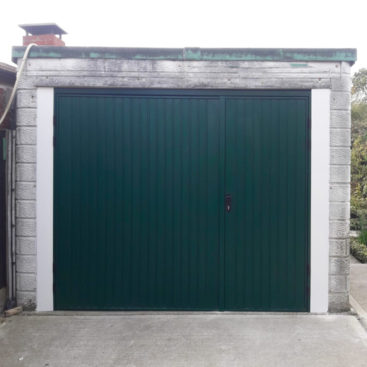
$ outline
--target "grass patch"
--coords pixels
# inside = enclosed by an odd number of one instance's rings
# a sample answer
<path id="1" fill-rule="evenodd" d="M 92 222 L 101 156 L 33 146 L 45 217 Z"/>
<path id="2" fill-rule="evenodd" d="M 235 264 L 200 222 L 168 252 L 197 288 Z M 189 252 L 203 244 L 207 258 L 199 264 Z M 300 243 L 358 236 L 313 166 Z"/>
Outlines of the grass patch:
<path id="1" fill-rule="evenodd" d="M 359 242 L 364 245 L 367 246 L 367 229 L 366 231 L 365 229 L 361 231 L 359 236 L 358 239 Z"/>
<path id="2" fill-rule="evenodd" d="M 353 239 L 351 239 L 350 250 L 351 254 L 358 260 L 362 263 L 367 263 L 367 246 L 357 240 Z"/>

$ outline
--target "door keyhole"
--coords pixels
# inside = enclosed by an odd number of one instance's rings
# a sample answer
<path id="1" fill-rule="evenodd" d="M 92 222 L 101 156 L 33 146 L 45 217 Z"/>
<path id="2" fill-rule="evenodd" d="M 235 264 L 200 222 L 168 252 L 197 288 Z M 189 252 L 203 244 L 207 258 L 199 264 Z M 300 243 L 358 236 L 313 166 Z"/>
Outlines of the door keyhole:
<path id="1" fill-rule="evenodd" d="M 230 194 L 226 194 L 225 197 L 225 208 L 228 214 L 231 211 L 232 201 L 231 195 Z"/>

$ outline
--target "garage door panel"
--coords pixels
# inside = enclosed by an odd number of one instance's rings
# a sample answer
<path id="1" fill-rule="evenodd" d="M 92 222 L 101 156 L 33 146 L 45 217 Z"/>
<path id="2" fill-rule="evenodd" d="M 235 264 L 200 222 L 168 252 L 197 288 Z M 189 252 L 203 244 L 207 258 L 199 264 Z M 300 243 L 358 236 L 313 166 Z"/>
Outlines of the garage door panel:
<path id="1" fill-rule="evenodd" d="M 305 99 L 258 98 L 232 99 L 228 98 L 226 105 L 226 192 L 232 196 L 232 210 L 226 215 L 225 266 L 225 309 L 275 310 L 307 310 L 309 297 L 307 268 L 308 260 L 308 213 L 309 209 L 308 184 L 308 105 Z"/>
<path id="2" fill-rule="evenodd" d="M 218 266 L 219 237 L 218 220 L 220 199 L 219 186 L 219 118 L 217 103 L 214 99 L 184 98 L 164 98 L 83 96 L 59 97 L 56 133 L 58 138 L 55 155 L 55 287 L 55 308 L 108 309 L 218 309 Z"/>
<path id="3" fill-rule="evenodd" d="M 309 306 L 309 275 L 307 271 L 309 260 L 309 100 L 306 92 L 265 92 L 185 91 L 137 91 L 57 90 L 55 100 L 54 209 L 54 292 L 56 309 L 259 310 L 307 311 Z M 231 211 L 226 213 L 224 197 L 228 193 L 233 198 Z"/>

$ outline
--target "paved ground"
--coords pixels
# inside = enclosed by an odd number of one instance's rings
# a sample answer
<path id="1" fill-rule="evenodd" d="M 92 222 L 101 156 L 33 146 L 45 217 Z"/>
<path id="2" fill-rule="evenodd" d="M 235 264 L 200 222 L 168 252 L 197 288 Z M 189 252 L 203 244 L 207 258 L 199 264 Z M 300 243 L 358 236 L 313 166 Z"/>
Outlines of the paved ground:
<path id="1" fill-rule="evenodd" d="M 117 314 L 90 316 L 51 316 L 21 315 L 6 319 L 0 327 L 0 367 L 27 366 L 47 367 L 66 366 L 90 367 L 127 366 L 246 366 L 251 367 L 264 366 L 281 367 L 285 366 L 300 367 L 304 366 L 321 367 L 358 367 L 367 365 L 367 334 L 355 317 L 351 315 L 315 315 L 295 314 L 291 315 L 277 314 L 199 314 L 140 314 L 123 313 Z"/>
<path id="2" fill-rule="evenodd" d="M 367 331 L 367 264 L 362 264 L 351 255 L 351 270 L 350 281 L 351 285 L 350 296 L 350 302 L 352 307 L 358 314 L 358 318 L 361 323 Z"/>
<path id="3" fill-rule="evenodd" d="M 362 264 L 352 257 L 351 258 L 351 276 L 350 280 L 351 284 L 351 295 L 367 313 L 367 264 Z"/>

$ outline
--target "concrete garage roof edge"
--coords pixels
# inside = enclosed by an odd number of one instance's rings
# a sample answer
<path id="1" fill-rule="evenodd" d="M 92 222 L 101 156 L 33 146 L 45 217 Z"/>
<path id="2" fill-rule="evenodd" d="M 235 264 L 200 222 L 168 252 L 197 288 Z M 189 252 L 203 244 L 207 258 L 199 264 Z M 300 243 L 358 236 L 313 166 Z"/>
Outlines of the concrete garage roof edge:
<path id="1" fill-rule="evenodd" d="M 32 48 L 29 54 L 28 58 L 58 59 L 62 58 L 91 59 L 121 59 L 144 60 L 160 60 L 205 61 L 257 61 L 300 62 L 313 62 L 311 61 L 326 62 L 343 61 L 353 64 L 357 58 L 357 50 L 352 48 L 327 48 L 323 49 L 309 48 L 125 48 L 103 47 L 66 47 L 44 46 L 38 46 Z M 26 48 L 22 46 L 14 46 L 12 50 L 12 58 L 14 63 L 17 59 L 22 58 Z"/>

